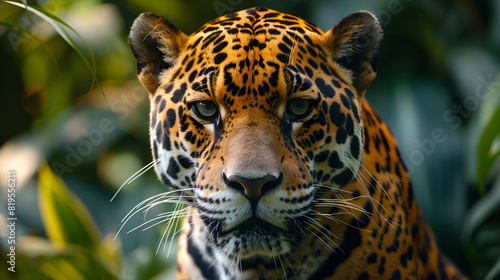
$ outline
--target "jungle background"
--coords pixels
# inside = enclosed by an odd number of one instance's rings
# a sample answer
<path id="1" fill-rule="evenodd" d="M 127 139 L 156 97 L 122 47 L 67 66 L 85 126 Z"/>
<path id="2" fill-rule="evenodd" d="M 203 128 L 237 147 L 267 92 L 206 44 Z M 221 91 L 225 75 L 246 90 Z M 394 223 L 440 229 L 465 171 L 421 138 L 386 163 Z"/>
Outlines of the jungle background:
<path id="1" fill-rule="evenodd" d="M 302 17 L 326 31 L 351 12 L 368 9 L 379 18 L 385 37 L 378 63 L 378 75 L 365 96 L 387 122 L 399 143 L 402 156 L 413 178 L 413 186 L 418 202 L 442 249 L 471 279 L 500 279 L 500 164 L 498 160 L 500 125 L 500 0 L 376 0 L 337 1 L 317 0 L 267 1 L 223 0 L 205 1 L 171 0 L 163 1 L 125 0 L 39 0 L 0 3 L 0 279 L 173 279 L 175 270 L 175 238 L 163 236 L 168 230 L 171 236 L 175 231 L 162 223 L 143 231 L 144 227 L 131 231 L 144 221 L 144 217 L 133 217 L 113 240 L 128 212 L 142 200 L 169 190 L 157 180 L 153 170 L 132 176 L 152 161 L 148 137 L 148 95 L 136 79 L 136 63 L 127 44 L 128 29 L 140 12 L 153 11 L 166 17 L 185 33 L 190 34 L 206 22 L 224 14 L 255 6 L 264 6 Z M 16 217 L 15 238 L 15 273 L 8 271 L 12 231 L 7 226 L 9 217 Z M 162 204 L 152 209 L 149 217 L 173 210 L 174 205 Z M 9 201 L 9 179 L 16 177 L 15 201 Z M 25 4 L 40 10 L 25 11 Z M 113 196 L 123 184 L 121 192 L 111 201 Z"/>

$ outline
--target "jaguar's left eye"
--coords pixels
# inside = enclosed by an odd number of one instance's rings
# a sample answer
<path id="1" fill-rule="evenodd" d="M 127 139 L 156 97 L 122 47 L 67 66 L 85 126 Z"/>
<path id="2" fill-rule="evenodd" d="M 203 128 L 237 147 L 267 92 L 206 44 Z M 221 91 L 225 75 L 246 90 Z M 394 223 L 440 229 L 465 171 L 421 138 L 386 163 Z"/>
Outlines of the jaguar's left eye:
<path id="1" fill-rule="evenodd" d="M 210 101 L 197 101 L 199 102 L 195 102 L 192 106 L 197 116 L 205 120 L 211 120 L 217 117 L 218 111 L 217 107 L 215 103 Z"/>
<path id="2" fill-rule="evenodd" d="M 311 101 L 306 99 L 296 99 L 289 102 L 289 103 L 287 107 L 287 114 L 293 118 L 294 119 L 298 119 L 302 118 L 307 117 L 312 110 L 313 106 Z"/>

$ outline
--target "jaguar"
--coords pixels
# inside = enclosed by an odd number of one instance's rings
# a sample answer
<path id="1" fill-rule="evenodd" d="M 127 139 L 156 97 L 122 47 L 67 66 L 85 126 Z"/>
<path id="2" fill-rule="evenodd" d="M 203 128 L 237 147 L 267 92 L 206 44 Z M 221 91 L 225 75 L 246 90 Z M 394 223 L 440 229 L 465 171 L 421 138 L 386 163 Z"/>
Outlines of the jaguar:
<path id="1" fill-rule="evenodd" d="M 154 167 L 160 181 L 173 189 L 165 194 L 176 194 L 177 203 L 186 205 L 175 213 L 184 217 L 178 244 L 176 273 L 178 279 L 467 279 L 454 264 L 443 255 L 414 198 L 409 174 L 398 151 L 397 145 L 387 126 L 365 99 L 365 92 L 376 76 L 377 59 L 383 38 L 382 28 L 374 15 L 366 11 L 355 12 L 347 16 L 326 32 L 298 17 L 261 7 L 255 7 L 213 19 L 188 37 L 165 17 L 150 12 L 141 14 L 134 22 L 129 37 L 132 52 L 137 61 L 138 78 L 150 95 L 150 138 Z M 169 201 L 166 196 L 158 196 L 156 202 Z"/>

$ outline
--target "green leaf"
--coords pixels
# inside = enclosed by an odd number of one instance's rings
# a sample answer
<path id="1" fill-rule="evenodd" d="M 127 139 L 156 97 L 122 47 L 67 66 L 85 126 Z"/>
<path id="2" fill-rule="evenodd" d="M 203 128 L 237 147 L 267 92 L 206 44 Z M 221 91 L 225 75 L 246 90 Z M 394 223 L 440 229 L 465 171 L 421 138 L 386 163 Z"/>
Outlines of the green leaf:
<path id="1" fill-rule="evenodd" d="M 15 272 L 20 274 L 18 279 L 37 279 L 41 280 L 60 279 L 64 279 L 64 275 L 61 275 L 58 271 L 46 266 L 41 265 L 31 258 L 27 257 L 28 256 L 19 255 L 16 260 L 18 268 L 22 268 Z"/>
<path id="2" fill-rule="evenodd" d="M 63 280 L 70 279 L 75 280 L 98 279 L 118 279 L 120 269 L 111 270 L 107 268 L 99 257 L 83 248 L 68 247 L 68 251 L 50 255 L 41 255 L 34 259 L 29 258 L 25 256 L 19 256 L 19 270 L 15 272 L 19 274 L 19 279 L 50 279 Z"/>
<path id="3" fill-rule="evenodd" d="M 97 248 L 100 237 L 98 229 L 86 208 L 78 198 L 70 192 L 60 178 L 53 173 L 48 164 L 44 163 L 39 171 L 39 197 L 40 211 L 46 232 L 50 240 L 62 248 L 72 245 L 92 246 L 93 248 Z"/>
<path id="4" fill-rule="evenodd" d="M 64 279 L 80 280 L 91 279 L 117 279 L 118 277 L 111 271 L 102 266 L 102 263 L 99 258 L 89 252 L 83 251 L 77 251 L 74 253 L 63 253 L 48 257 L 41 257 L 42 262 L 40 267 L 47 270 L 57 271 L 59 274 L 64 275 Z"/>
<path id="5" fill-rule="evenodd" d="M 500 209 L 500 180 L 497 180 L 493 187 L 488 191 L 488 195 L 483 197 L 474 204 L 466 214 L 463 221 L 463 227 L 462 238 L 463 244 L 469 244 L 472 239 L 474 233 L 488 218 L 493 216 L 493 212 L 494 213 Z"/>
<path id="6" fill-rule="evenodd" d="M 24 6 L 20 3 L 9 1 L 4 1 L 5 3 L 13 5 L 27 10 L 40 17 L 50 24 L 61 37 L 75 50 L 82 59 L 92 74 L 93 78 L 92 82 L 97 84 L 102 94 L 107 102 L 107 99 L 97 78 L 96 72 L 95 59 L 93 52 L 90 46 L 80 34 L 73 28 L 65 22 L 56 16 L 43 10 L 33 7 L 26 5 Z M 78 38 L 84 42 L 89 51 L 91 58 L 91 64 L 87 59 L 83 53 L 66 31 L 64 28 L 68 29 L 78 36 Z"/>
<path id="7" fill-rule="evenodd" d="M 494 151 L 492 148 L 496 138 L 500 136 L 500 107 L 498 107 L 489 121 L 484 130 L 480 139 L 478 147 L 478 160 L 477 171 L 479 190 L 481 194 L 484 194 L 486 190 L 486 183 L 488 176 L 489 172 L 496 160 L 500 154 L 500 150 Z"/>
<path id="8" fill-rule="evenodd" d="M 485 280 L 491 280 L 498 279 L 497 276 L 500 276 L 500 258 L 499 258 L 491 270 L 490 270 L 485 278 Z"/>

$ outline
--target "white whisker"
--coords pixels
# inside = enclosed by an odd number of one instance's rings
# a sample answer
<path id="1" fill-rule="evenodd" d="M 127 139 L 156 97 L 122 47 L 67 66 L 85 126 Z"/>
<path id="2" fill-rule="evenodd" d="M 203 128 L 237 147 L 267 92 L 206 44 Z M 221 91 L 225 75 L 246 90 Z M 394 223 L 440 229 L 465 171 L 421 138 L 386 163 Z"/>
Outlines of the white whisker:
<path id="1" fill-rule="evenodd" d="M 156 159 L 158 160 L 153 160 L 153 161 L 149 163 L 131 176 L 121 185 L 110 200 L 111 203 L 117 195 L 126 184 L 129 184 L 135 180 L 150 169 L 155 165 L 161 162 L 161 159 Z"/>
<path id="2" fill-rule="evenodd" d="M 177 205 L 186 205 L 190 206 L 191 204 L 190 202 L 181 200 L 184 198 L 182 195 L 178 197 L 173 197 L 169 194 L 195 189 L 193 188 L 174 190 L 163 193 L 158 194 L 144 200 L 139 203 L 130 210 L 121 221 L 121 225 L 119 229 L 114 238 L 115 240 L 124 227 L 128 222 L 133 217 L 140 212 L 144 212 L 144 218 L 146 221 L 147 212 L 152 208 L 160 204 L 167 203 L 174 203 Z"/>
<path id="3" fill-rule="evenodd" d="M 306 221 L 304 222 L 316 230 L 324 236 L 327 240 L 328 241 L 334 244 L 335 244 L 336 247 L 339 248 L 337 244 L 329 237 L 319 229 L 315 226 L 315 224 L 319 225 L 321 227 L 326 231 L 331 234 L 334 238 L 338 238 L 334 234 L 327 230 L 317 221 L 312 218 L 308 217 L 309 219 L 315 223 L 314 225 L 312 222 Z M 329 248 L 331 252 L 336 252 L 325 240 L 316 234 L 313 230 L 306 228 L 307 230 L 315 236 Z"/>
<path id="4" fill-rule="evenodd" d="M 395 205 L 394 204 L 386 190 L 383 187 L 378 181 L 364 165 L 356 159 L 355 159 L 351 156 L 350 155 L 350 159 L 359 163 L 360 165 L 370 176 L 382 190 L 385 194 L 386 196 L 389 200 L 391 204 L 391 205 Z"/>

